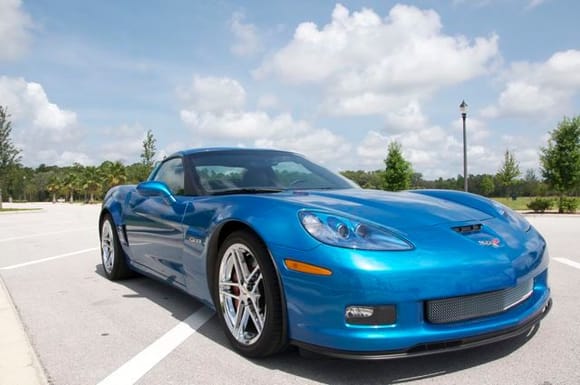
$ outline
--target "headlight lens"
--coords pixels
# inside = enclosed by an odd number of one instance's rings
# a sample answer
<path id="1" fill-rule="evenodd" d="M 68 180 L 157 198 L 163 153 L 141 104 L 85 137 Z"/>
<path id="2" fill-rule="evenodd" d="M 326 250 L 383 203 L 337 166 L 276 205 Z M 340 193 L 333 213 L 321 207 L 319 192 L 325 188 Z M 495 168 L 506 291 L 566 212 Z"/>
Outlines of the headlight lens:
<path id="1" fill-rule="evenodd" d="M 496 201 L 492 200 L 492 203 L 499 215 L 507 220 L 515 226 L 526 232 L 530 230 L 531 224 L 520 214 L 506 206 Z"/>
<path id="2" fill-rule="evenodd" d="M 410 250 L 414 248 L 410 243 L 398 236 L 386 230 L 351 219 L 319 212 L 305 211 L 299 212 L 299 218 L 306 231 L 317 240 L 330 245 L 354 249 L 392 251 Z"/>

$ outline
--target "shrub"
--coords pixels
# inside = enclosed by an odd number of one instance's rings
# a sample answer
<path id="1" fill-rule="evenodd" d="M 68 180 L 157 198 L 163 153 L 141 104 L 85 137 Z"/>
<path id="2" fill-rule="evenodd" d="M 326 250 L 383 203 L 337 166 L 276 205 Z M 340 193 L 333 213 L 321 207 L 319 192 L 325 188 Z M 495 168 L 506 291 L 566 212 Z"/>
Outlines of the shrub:
<path id="1" fill-rule="evenodd" d="M 561 202 L 561 207 L 563 212 L 568 213 L 575 213 L 579 203 L 577 199 L 573 197 L 564 197 Z"/>
<path id="2" fill-rule="evenodd" d="M 535 212 L 545 212 L 545 210 L 552 208 L 553 202 L 551 199 L 545 198 L 536 198 L 532 200 L 527 204 L 527 207 Z"/>

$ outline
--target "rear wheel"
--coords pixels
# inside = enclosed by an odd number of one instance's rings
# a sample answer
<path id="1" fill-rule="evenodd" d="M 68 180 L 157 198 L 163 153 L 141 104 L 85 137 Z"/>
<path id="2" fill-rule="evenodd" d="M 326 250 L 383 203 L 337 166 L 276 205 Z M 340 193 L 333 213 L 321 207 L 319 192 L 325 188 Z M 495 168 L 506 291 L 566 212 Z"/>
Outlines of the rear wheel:
<path id="1" fill-rule="evenodd" d="M 126 258 L 119 241 L 118 236 L 112 217 L 108 214 L 106 214 L 101 223 L 100 233 L 101 245 L 101 258 L 103 269 L 107 278 L 111 280 L 118 280 L 127 278 L 133 275 L 127 264 Z"/>
<path id="2" fill-rule="evenodd" d="M 219 317 L 228 338 L 235 349 L 244 356 L 251 357 L 264 357 L 278 352 L 285 346 L 282 317 L 281 298 L 276 272 L 265 247 L 259 238 L 247 231 L 238 231 L 229 235 L 221 246 L 218 255 L 213 284 L 214 299 Z"/>

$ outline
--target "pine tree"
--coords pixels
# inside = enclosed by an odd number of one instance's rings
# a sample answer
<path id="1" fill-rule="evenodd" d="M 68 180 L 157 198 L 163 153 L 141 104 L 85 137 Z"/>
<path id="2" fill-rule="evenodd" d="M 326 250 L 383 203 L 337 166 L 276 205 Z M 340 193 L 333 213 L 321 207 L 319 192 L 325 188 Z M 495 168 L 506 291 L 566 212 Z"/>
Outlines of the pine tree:
<path id="1" fill-rule="evenodd" d="M 386 190 L 395 191 L 410 189 L 413 172 L 411 165 L 403 156 L 401 149 L 401 144 L 395 141 L 389 144 L 387 157 L 384 162 L 385 162 L 386 168 L 384 176 L 385 188 Z"/>
<path id="2" fill-rule="evenodd" d="M 496 176 L 502 186 L 504 187 L 506 195 L 510 195 L 511 186 L 515 183 L 515 179 L 521 174 L 519 167 L 519 164 L 515 158 L 512 152 L 506 149 L 504 157 L 504 161 L 497 173 Z"/>

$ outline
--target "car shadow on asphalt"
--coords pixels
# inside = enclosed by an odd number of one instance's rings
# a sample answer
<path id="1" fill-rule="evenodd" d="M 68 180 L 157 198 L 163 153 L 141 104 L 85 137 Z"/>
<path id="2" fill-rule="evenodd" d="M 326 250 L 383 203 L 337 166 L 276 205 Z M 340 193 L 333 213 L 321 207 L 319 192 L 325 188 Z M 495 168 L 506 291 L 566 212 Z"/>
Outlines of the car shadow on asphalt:
<path id="1" fill-rule="evenodd" d="M 243 359 L 270 370 L 283 371 L 292 375 L 327 384 L 397 384 L 426 379 L 464 370 L 494 361 L 511 354 L 529 341 L 537 331 L 537 327 L 526 333 L 514 338 L 493 344 L 465 350 L 434 355 L 388 360 L 353 360 L 339 359 L 301 352 L 298 348 L 291 346 L 284 352 L 265 359 Z M 116 282 L 136 292 L 133 294 L 123 296 L 127 298 L 145 298 L 168 310 L 176 320 L 182 321 L 201 307 L 205 305 L 183 292 L 153 279 L 144 276 Z M 216 316 L 202 326 L 197 332 L 228 350 L 232 350 Z M 101 265 L 96 265 L 95 272 L 105 278 Z"/>

